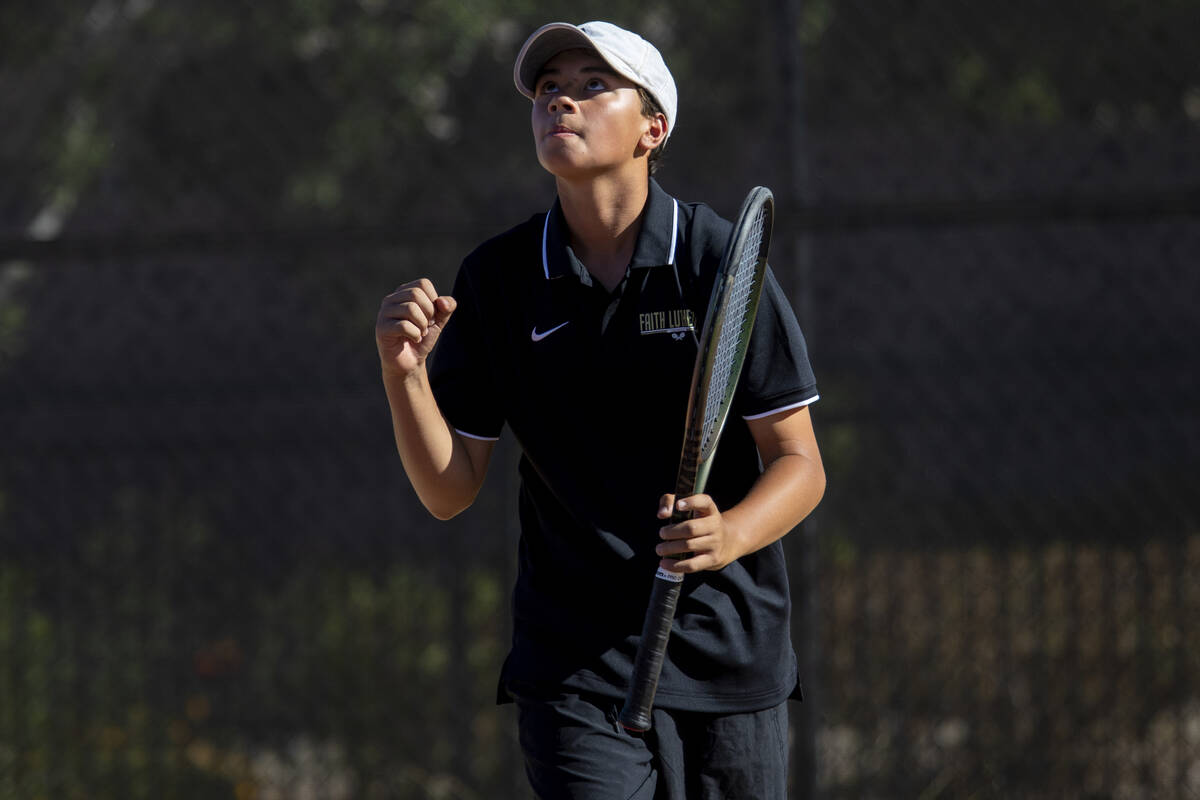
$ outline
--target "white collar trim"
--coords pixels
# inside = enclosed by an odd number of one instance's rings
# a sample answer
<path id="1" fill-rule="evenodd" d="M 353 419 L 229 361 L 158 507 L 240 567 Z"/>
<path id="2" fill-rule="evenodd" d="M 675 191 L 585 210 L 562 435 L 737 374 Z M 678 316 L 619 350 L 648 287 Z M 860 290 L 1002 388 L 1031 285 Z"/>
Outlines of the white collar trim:
<path id="1" fill-rule="evenodd" d="M 673 205 L 672 224 L 672 235 L 666 263 L 674 265 L 678 232 L 678 203 L 677 199 L 672 198 Z M 544 275 L 548 281 L 550 277 L 549 272 L 547 246 L 549 225 L 552 209 L 545 214 L 542 234 L 541 251 Z"/>

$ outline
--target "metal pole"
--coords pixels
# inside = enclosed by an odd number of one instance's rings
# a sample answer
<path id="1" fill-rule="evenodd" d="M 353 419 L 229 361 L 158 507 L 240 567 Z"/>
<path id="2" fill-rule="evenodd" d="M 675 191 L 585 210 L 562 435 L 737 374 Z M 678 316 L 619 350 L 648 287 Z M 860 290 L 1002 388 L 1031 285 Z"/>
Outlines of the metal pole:
<path id="1" fill-rule="evenodd" d="M 804 703 L 792 707 L 791 796 L 799 800 L 816 800 L 819 796 L 817 777 L 817 735 L 821 704 L 821 688 L 818 682 L 819 640 L 817 633 L 817 574 L 816 521 L 811 517 L 787 538 L 793 598 L 793 639 L 796 645 L 805 695 Z M 802 0 L 776 0 L 776 46 L 783 101 L 779 105 L 780 141 L 783 145 L 780 177 L 784 219 L 798 220 L 811 204 L 811 186 L 807 157 L 802 62 L 799 38 Z M 814 344 L 814 310 L 811 295 L 811 252 L 809 238 L 799 224 L 784 225 L 786 254 L 792 268 L 777 274 L 796 310 L 810 347 Z"/>

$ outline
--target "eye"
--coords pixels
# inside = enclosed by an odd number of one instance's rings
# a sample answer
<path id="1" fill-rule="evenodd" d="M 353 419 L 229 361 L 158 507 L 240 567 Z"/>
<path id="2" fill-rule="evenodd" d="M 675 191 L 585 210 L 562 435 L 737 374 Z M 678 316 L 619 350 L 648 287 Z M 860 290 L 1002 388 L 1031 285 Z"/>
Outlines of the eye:
<path id="1" fill-rule="evenodd" d="M 602 91 L 606 89 L 606 85 L 602 79 L 598 78 L 591 78 L 586 83 L 584 88 L 588 91 Z"/>
<path id="2" fill-rule="evenodd" d="M 558 91 L 558 87 L 555 81 L 548 79 L 537 84 L 536 90 L 536 94 L 541 95 L 543 94 L 554 93 Z"/>

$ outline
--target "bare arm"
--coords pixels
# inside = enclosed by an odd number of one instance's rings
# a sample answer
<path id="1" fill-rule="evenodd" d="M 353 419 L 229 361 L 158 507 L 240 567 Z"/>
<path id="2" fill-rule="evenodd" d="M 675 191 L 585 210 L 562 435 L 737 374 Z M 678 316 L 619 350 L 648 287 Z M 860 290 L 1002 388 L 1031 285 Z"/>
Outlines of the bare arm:
<path id="1" fill-rule="evenodd" d="M 669 493 L 660 500 L 659 519 L 671 517 L 671 505 L 694 512 L 695 518 L 662 529 L 663 543 L 657 547 L 664 568 L 683 573 L 721 569 L 743 555 L 757 551 L 782 537 L 803 520 L 816 507 L 824 493 L 825 475 L 808 408 L 803 407 L 747 422 L 765 469 L 742 501 L 722 512 L 707 494 L 677 500 Z M 689 559 L 676 560 L 670 556 L 691 552 Z"/>
<path id="2" fill-rule="evenodd" d="M 383 381 L 391 412 L 395 441 L 406 473 L 422 503 L 438 519 L 449 519 L 472 504 L 482 484 L 493 447 L 493 442 L 465 437 L 454 430 L 443 417 L 432 392 L 425 362 L 457 304 L 451 296 L 439 296 L 430 280 L 422 279 L 402 286 L 383 300 L 376 323 L 376 341 L 380 357 Z"/>

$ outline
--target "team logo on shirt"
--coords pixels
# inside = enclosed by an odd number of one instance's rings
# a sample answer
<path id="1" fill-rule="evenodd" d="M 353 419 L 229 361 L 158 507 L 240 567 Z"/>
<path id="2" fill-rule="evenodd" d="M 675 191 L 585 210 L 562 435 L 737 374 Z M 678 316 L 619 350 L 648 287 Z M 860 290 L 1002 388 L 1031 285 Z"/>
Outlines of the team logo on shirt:
<path id="1" fill-rule="evenodd" d="M 665 333 L 671 335 L 673 339 L 681 340 L 690 332 L 694 332 L 696 318 L 694 312 L 687 308 L 681 309 L 648 312 L 639 314 L 639 327 L 641 335 L 645 335 Z"/>

